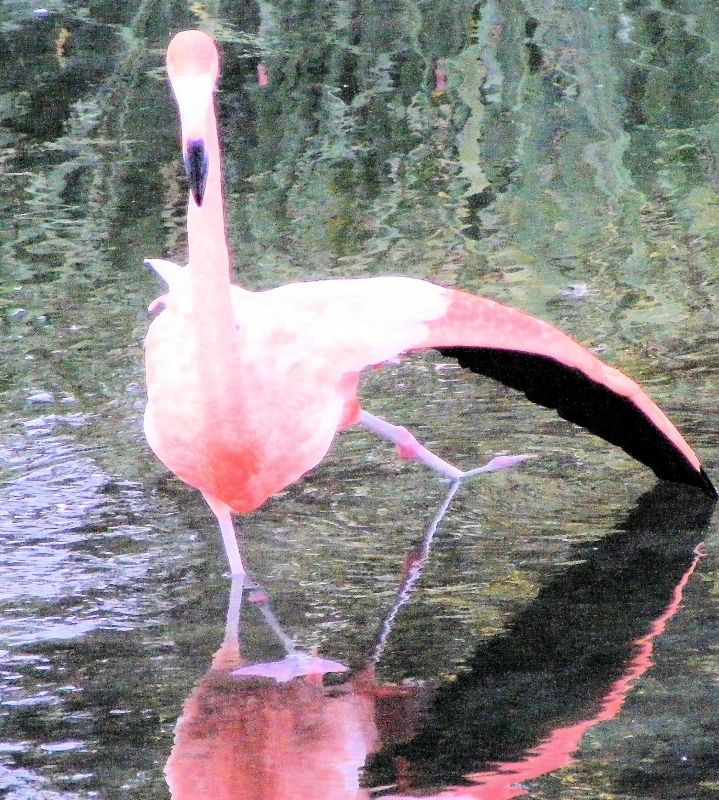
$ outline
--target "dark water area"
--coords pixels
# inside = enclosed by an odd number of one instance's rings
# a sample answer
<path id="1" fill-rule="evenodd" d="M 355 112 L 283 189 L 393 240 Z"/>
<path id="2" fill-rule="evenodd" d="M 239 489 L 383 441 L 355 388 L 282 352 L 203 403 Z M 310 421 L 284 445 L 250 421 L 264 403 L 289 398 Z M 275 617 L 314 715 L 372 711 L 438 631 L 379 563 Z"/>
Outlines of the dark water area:
<path id="1" fill-rule="evenodd" d="M 695 491 L 663 483 L 626 455 L 513 392 L 429 354 L 369 372 L 361 387 L 365 408 L 408 427 L 441 455 L 469 469 L 498 453 L 533 452 L 535 460 L 464 486 L 424 560 L 423 534 L 445 491 L 435 478 L 362 430 L 345 431 L 319 468 L 237 523 L 245 557 L 263 591 L 232 588 L 215 522 L 199 494 L 165 472 L 143 440 L 143 341 L 151 302 L 161 291 L 141 260 L 161 256 L 184 264 L 186 184 L 178 148 L 178 121 L 164 76 L 164 52 L 174 32 L 198 26 L 215 36 L 224 57 L 219 106 L 225 156 L 226 195 L 236 279 L 253 290 L 313 278 L 403 273 L 467 289 L 540 315 L 642 383 L 683 432 L 718 480 L 719 316 L 719 7 L 709 0 L 408 2 L 123 3 L 7 0 L 0 8 L 0 797 L 16 800 L 151 798 L 547 798 L 713 798 L 719 796 L 719 585 L 714 507 Z M 347 665 L 347 671 L 311 675 L 311 656 Z"/>

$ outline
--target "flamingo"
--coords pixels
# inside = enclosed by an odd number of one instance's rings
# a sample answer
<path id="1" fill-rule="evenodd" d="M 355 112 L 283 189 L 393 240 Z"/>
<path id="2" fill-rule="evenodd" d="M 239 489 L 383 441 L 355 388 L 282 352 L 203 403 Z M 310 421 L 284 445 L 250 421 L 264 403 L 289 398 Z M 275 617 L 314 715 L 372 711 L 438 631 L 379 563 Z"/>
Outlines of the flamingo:
<path id="1" fill-rule="evenodd" d="M 553 325 L 495 301 L 414 278 L 393 276 L 299 282 L 256 293 L 231 283 L 221 187 L 221 162 L 213 97 L 220 67 L 214 40 L 200 31 L 183 31 L 174 37 L 167 50 L 167 70 L 180 115 L 183 154 L 190 191 L 187 216 L 189 263 L 185 268 L 159 258 L 146 261 L 167 285 L 167 292 L 150 307 L 158 312 L 146 336 L 147 405 L 143 424 L 149 445 L 161 461 L 183 481 L 199 489 L 218 520 L 232 575 L 245 574 L 230 514 L 252 511 L 321 462 L 338 432 L 359 423 L 395 443 L 400 456 L 427 463 L 455 487 L 472 476 L 518 463 L 527 455 L 494 459 L 479 469 L 463 471 L 426 449 L 405 429 L 376 417 L 360 407 L 357 387 L 363 371 L 405 353 L 430 348 L 455 359 L 465 368 L 498 380 L 619 447 L 663 478 L 691 485 L 716 499 L 718 493 L 693 450 L 665 414 L 631 378 L 603 362 Z"/>

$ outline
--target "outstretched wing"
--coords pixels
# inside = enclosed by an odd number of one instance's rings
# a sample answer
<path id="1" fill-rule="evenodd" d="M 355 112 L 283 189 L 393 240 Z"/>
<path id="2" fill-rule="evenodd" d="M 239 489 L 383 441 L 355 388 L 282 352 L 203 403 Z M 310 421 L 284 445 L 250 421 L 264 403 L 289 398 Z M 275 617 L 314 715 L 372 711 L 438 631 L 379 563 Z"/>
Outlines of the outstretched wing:
<path id="1" fill-rule="evenodd" d="M 522 392 L 533 402 L 557 410 L 562 417 L 581 426 L 620 447 L 633 457 L 653 470 L 658 477 L 698 487 L 713 499 L 719 497 L 715 488 L 694 452 L 674 425 L 638 384 L 618 370 L 606 364 L 557 328 L 532 316 L 490 300 L 459 291 L 447 290 L 452 299 L 442 318 L 431 321 L 424 347 L 434 347 L 446 356 L 456 358 L 463 367 L 492 378 Z"/>
<path id="2" fill-rule="evenodd" d="M 260 293 L 238 291 L 234 297 L 236 320 L 242 331 L 247 358 L 266 359 L 271 352 L 276 370 L 290 372 L 295 361 L 315 370 L 318 391 L 322 391 L 321 375 L 326 375 L 327 387 L 336 383 L 340 375 L 354 373 L 407 351 L 431 348 L 456 359 L 463 366 L 523 392 L 531 401 L 557 410 L 560 415 L 620 447 L 662 478 L 696 486 L 715 499 L 718 495 L 695 453 L 674 425 L 635 381 L 602 361 L 551 324 L 500 303 L 465 292 L 445 288 L 407 277 L 379 277 L 375 278 L 294 283 Z"/>

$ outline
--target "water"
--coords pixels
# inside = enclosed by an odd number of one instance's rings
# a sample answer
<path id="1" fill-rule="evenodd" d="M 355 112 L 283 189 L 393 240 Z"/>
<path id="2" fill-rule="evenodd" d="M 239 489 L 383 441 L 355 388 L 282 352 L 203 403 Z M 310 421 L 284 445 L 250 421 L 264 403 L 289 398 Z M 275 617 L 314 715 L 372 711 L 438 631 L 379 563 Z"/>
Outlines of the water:
<path id="1" fill-rule="evenodd" d="M 140 264 L 144 256 L 184 257 L 184 179 L 178 154 L 176 117 L 162 74 L 163 53 L 172 32 L 199 24 L 219 38 L 224 56 L 221 107 L 232 245 L 239 280 L 254 289 L 303 278 L 400 273 L 461 286 L 540 314 L 640 380 L 685 432 L 716 479 L 718 364 L 717 86 L 719 13 L 712 2 L 473 2 L 208 4 L 54 2 L 46 6 L 7 0 L 0 22 L 0 316 L 2 357 L 0 371 L 0 793 L 12 800 L 90 798 L 353 797 L 709 798 L 718 795 L 717 531 L 710 506 L 694 492 L 654 484 L 648 470 L 506 389 L 429 356 L 367 375 L 362 394 L 368 410 L 408 425 L 431 447 L 469 469 L 497 452 L 536 452 L 533 463 L 483 479 L 461 491 L 407 601 L 399 607 L 396 593 L 417 566 L 423 532 L 443 494 L 435 480 L 359 430 L 344 433 L 322 466 L 239 523 L 245 554 L 267 595 L 232 596 L 215 524 L 199 496 L 163 472 L 142 440 L 142 340 L 157 286 Z M 347 664 L 349 671 L 283 682 L 230 674 L 243 664 L 286 677 L 299 670 L 267 621 L 270 609 L 299 650 Z"/>

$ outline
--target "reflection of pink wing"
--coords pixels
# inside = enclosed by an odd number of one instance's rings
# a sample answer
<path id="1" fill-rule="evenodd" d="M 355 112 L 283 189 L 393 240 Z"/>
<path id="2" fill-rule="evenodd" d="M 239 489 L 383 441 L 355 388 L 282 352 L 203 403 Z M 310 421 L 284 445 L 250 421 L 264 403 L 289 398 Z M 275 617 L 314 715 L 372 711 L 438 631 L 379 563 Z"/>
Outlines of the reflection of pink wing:
<path id="1" fill-rule="evenodd" d="M 536 778 L 571 764 L 584 734 L 595 725 L 615 718 L 622 709 L 628 693 L 635 683 L 654 663 L 652 656 L 655 639 L 663 633 L 669 620 L 677 613 L 681 605 L 684 589 L 704 553 L 700 544 L 694 551 L 694 559 L 675 588 L 670 602 L 662 615 L 654 621 L 648 633 L 635 641 L 639 651 L 629 664 L 625 674 L 613 684 L 596 716 L 569 726 L 558 728 L 523 760 L 498 764 L 495 769 L 467 775 L 466 779 L 478 785 L 465 787 L 451 787 L 437 794 L 430 795 L 431 800 L 507 800 L 529 794 L 518 783 Z M 418 795 L 408 794 L 383 795 L 388 800 L 415 800 Z"/>
<path id="2" fill-rule="evenodd" d="M 278 661 L 272 662 L 266 662 L 249 665 L 233 671 L 232 676 L 245 677 L 251 676 L 272 678 L 279 683 L 285 683 L 297 677 L 312 675 L 323 675 L 327 673 L 345 672 L 348 668 L 342 663 L 301 653 L 289 655 Z"/>

